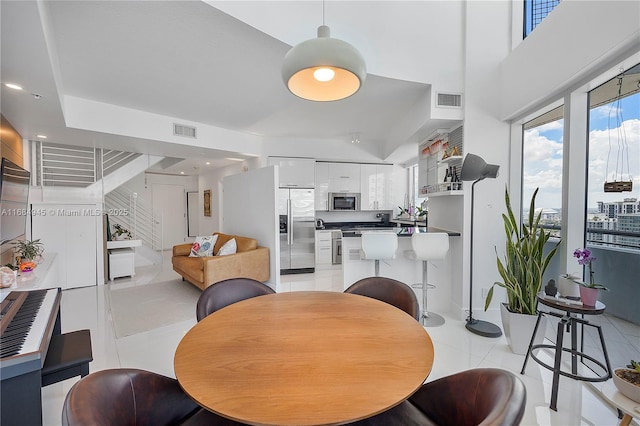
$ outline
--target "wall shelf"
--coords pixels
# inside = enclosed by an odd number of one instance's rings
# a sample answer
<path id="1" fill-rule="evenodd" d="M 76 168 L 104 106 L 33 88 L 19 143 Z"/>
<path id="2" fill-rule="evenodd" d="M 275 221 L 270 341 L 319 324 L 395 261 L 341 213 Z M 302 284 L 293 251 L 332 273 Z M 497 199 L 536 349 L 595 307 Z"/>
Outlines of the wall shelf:
<path id="1" fill-rule="evenodd" d="M 462 160 L 463 156 L 451 156 L 444 159 L 440 159 L 439 164 L 447 164 Z"/>
<path id="2" fill-rule="evenodd" d="M 449 191 L 444 191 L 428 193 L 426 195 L 429 197 L 451 196 L 461 195 L 465 194 L 463 190 L 447 190 Z"/>

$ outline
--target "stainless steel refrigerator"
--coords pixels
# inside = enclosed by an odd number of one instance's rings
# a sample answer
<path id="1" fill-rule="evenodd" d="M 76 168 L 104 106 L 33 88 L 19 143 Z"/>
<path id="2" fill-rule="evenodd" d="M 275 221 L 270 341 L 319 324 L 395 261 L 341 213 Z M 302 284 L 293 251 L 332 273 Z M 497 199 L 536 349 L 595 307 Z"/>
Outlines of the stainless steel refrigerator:
<path id="1" fill-rule="evenodd" d="M 281 273 L 305 273 L 314 272 L 315 264 L 315 222 L 314 189 L 280 188 L 278 196 L 280 225 L 280 263 Z"/>

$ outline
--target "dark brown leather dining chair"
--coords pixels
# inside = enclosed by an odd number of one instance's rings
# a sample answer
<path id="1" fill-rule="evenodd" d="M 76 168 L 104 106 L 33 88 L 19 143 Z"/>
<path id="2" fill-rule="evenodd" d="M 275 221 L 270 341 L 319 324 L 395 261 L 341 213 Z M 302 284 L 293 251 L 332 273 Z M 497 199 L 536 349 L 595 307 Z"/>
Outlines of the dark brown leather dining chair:
<path id="1" fill-rule="evenodd" d="M 390 304 L 406 312 L 417 320 L 420 320 L 420 314 L 418 301 L 412 289 L 402 282 L 386 277 L 369 277 L 360 280 L 353 284 L 343 292 L 370 297 Z"/>
<path id="2" fill-rule="evenodd" d="M 216 311 L 239 301 L 255 297 L 275 293 L 275 291 L 268 286 L 256 280 L 248 278 L 234 278 L 221 281 L 206 288 L 200 296 L 197 303 L 196 310 L 197 321 L 201 321 L 202 319 Z"/>
<path id="3" fill-rule="evenodd" d="M 523 382 L 511 372 L 499 369 L 483 368 L 464 371 L 425 384 L 407 400 L 395 407 L 379 415 L 351 424 L 353 426 L 422 426 L 446 425 L 469 426 L 473 425 L 490 426 L 508 426 L 519 425 L 524 414 L 526 402 L 526 390 Z"/>
<path id="4" fill-rule="evenodd" d="M 149 425 L 159 426 L 168 425 L 205 424 L 217 426 L 229 426 L 239 424 L 218 416 L 200 407 L 183 392 L 177 380 L 148 371 L 136 369 L 110 369 L 95 372 L 83 378 L 72 387 L 67 395 L 63 406 L 62 419 L 62 426 L 118 426 L 133 425 L 138 426 Z"/>

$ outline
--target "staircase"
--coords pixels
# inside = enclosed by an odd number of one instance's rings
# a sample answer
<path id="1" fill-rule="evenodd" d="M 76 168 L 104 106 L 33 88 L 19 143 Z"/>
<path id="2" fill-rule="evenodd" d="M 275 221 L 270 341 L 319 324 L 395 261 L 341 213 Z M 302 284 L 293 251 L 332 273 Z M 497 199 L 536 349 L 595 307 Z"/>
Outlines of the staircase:
<path id="1" fill-rule="evenodd" d="M 149 203 L 121 186 L 127 181 L 163 159 L 162 157 L 136 153 L 49 143 L 34 140 L 31 145 L 35 169 L 32 184 L 44 191 L 63 191 L 67 194 L 73 194 L 73 198 L 83 198 L 83 192 L 88 199 L 93 194 L 104 194 L 104 210 L 109 213 L 108 219 L 111 230 L 114 224 L 118 224 L 130 231 L 134 239 L 142 239 L 143 246 L 139 248 L 140 254 L 154 263 L 162 263 L 162 215 L 154 211 Z"/>
<path id="2" fill-rule="evenodd" d="M 106 212 L 113 212 L 109 216 L 109 224 L 112 228 L 114 224 L 118 224 L 130 231 L 134 239 L 138 239 L 142 240 L 143 246 L 153 251 L 156 263 L 162 263 L 162 215 L 154 211 L 151 205 L 136 194 L 121 186 L 106 194 L 104 199 Z M 126 213 L 121 215 L 118 212 Z"/>

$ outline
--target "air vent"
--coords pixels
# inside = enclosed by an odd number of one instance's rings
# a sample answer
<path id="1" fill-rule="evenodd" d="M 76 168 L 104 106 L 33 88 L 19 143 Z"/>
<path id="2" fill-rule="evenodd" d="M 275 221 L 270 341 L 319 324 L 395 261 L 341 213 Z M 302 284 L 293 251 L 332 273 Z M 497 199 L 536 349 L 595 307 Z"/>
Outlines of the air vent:
<path id="1" fill-rule="evenodd" d="M 173 133 L 174 135 L 192 138 L 196 138 L 196 128 L 194 127 L 182 125 L 174 123 L 173 128 L 174 128 Z"/>
<path id="2" fill-rule="evenodd" d="M 437 93 L 437 107 L 453 107 L 457 108 L 461 107 L 461 95 L 459 94 Z"/>

